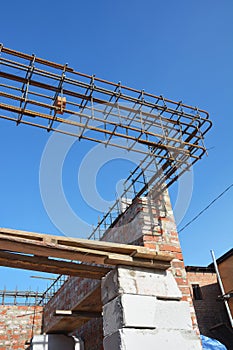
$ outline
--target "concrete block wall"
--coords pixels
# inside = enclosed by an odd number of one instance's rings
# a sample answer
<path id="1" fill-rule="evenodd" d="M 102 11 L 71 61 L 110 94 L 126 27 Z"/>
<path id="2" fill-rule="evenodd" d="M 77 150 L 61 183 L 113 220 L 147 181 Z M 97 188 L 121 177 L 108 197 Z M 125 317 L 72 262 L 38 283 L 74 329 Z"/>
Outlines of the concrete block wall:
<path id="1" fill-rule="evenodd" d="M 103 280 L 104 284 L 102 282 L 102 298 L 103 304 L 105 304 L 120 294 L 127 294 L 151 296 L 155 296 L 161 299 L 170 300 L 179 300 L 183 297 L 170 271 L 163 271 L 155 269 L 151 269 L 131 267 L 129 268 L 123 267 L 121 268 L 119 267 L 116 274 L 114 270 L 107 274 Z"/>
<path id="2" fill-rule="evenodd" d="M 29 349 L 29 344 L 31 337 L 36 334 L 41 334 L 42 324 L 42 314 L 43 308 L 38 306 L 15 306 L 17 305 L 10 306 L 6 306 L 2 305 L 0 308 L 0 350 L 18 350 Z"/>
<path id="3" fill-rule="evenodd" d="M 189 303 L 185 301 L 181 301 L 181 293 L 170 271 L 162 271 L 132 268 L 121 266 L 108 273 L 102 282 L 102 291 L 104 330 L 104 350 L 140 350 L 143 348 L 150 350 L 160 349 L 167 350 L 173 349 L 188 350 L 201 350 L 201 344 L 199 338 L 193 329 L 190 314 Z"/>
<path id="4" fill-rule="evenodd" d="M 189 306 L 187 302 L 183 302 L 172 300 L 159 300 L 153 296 L 125 294 L 117 297 L 111 302 L 105 304 L 103 309 L 104 315 L 104 335 L 106 336 L 115 332 L 121 328 L 125 328 L 166 329 L 164 328 L 173 329 L 192 330 L 192 325 L 189 310 Z"/>
<path id="5" fill-rule="evenodd" d="M 104 339 L 104 349 L 115 350 L 140 350 L 144 349 L 149 350 L 177 350 L 175 349 L 184 350 L 192 350 L 201 349 L 201 345 L 197 340 L 194 334 L 189 331 L 184 331 L 182 332 L 175 330 L 170 331 L 162 329 L 163 330 L 156 330 L 138 329 L 135 334 L 135 330 L 128 328 L 126 329 L 124 328 L 110 336 Z M 188 340 L 188 346 L 186 340 Z"/>

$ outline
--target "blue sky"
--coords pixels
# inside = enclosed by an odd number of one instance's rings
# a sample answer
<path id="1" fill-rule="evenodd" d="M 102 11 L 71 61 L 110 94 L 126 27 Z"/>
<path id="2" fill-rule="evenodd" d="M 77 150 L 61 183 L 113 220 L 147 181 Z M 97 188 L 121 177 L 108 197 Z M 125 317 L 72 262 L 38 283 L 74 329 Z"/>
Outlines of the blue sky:
<path id="1" fill-rule="evenodd" d="M 206 137 L 206 145 L 210 153 L 194 166 L 194 177 L 192 199 L 187 212 L 179 227 L 183 226 L 228 186 L 233 182 L 233 157 L 232 134 L 233 127 L 232 108 L 233 76 L 233 25 L 232 21 L 233 5 L 230 0 L 162 1 L 153 0 L 115 1 L 45 1 L 35 2 L 21 0 L 1 3 L 0 41 L 7 47 L 61 63 L 66 63 L 77 70 L 130 86 L 200 107 L 208 111 L 213 122 L 213 127 Z M 12 123 L 0 119 L 0 160 L 1 164 L 0 183 L 0 226 L 59 235 L 59 231 L 50 220 L 44 208 L 39 189 L 39 172 L 42 153 L 50 135 L 41 130 L 23 126 L 16 126 Z M 184 257 L 186 265 L 207 265 L 211 260 L 209 249 L 214 249 L 217 257 L 232 247 L 232 229 L 233 189 L 231 189 L 197 220 L 180 234 Z M 74 211 L 91 224 L 96 224 L 95 216 L 82 201 L 77 184 L 77 171 L 83 156 L 90 149 L 88 144 L 73 144 L 65 162 L 63 178 L 67 198 Z M 124 161 L 115 161 L 104 165 L 97 176 L 97 187 L 102 196 L 107 200 L 113 200 L 116 182 L 129 171 L 132 165 Z M 1 267 L 0 290 L 5 286 L 9 289 L 14 288 L 17 283 L 19 289 L 45 287 L 40 280 L 29 279 L 35 272 L 22 272 Z M 172 198 L 175 202 L 177 185 L 172 190 Z"/>

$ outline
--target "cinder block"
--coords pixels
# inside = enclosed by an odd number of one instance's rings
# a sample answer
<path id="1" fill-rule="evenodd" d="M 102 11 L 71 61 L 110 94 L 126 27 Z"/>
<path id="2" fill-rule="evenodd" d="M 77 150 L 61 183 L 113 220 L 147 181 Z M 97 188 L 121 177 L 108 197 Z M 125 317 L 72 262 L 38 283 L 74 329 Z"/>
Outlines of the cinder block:
<path id="1" fill-rule="evenodd" d="M 189 302 L 175 301 L 164 301 L 158 300 L 155 298 L 157 297 L 125 294 L 114 299 L 105 305 L 103 309 L 103 318 L 104 334 L 105 336 L 116 332 L 123 327 L 147 329 L 155 329 L 155 328 L 192 330 L 192 325 L 189 306 Z"/>
<path id="2" fill-rule="evenodd" d="M 172 274 L 170 271 L 164 271 L 152 269 L 129 267 L 120 266 L 111 271 L 103 278 L 102 283 L 102 298 L 103 304 L 105 304 L 117 296 L 121 294 L 130 294 L 147 295 L 154 296 L 165 299 L 170 300 L 180 300 L 182 295 Z"/>
<path id="3" fill-rule="evenodd" d="M 159 329 L 163 329 L 186 330 L 193 330 L 192 323 L 190 312 L 190 307 L 189 302 L 181 301 L 172 301 L 158 300 L 155 305 L 154 320 L 155 327 Z"/>
<path id="4" fill-rule="evenodd" d="M 154 313 L 155 303 L 156 297 L 136 295 L 125 294 L 117 297 L 108 303 L 103 307 L 103 327 L 105 336 L 117 332 L 121 328 L 125 327 L 146 328 L 155 328 L 154 323 Z"/>
<path id="5" fill-rule="evenodd" d="M 192 331 L 164 330 L 143 330 L 127 329 L 123 329 L 111 335 L 104 338 L 104 350 L 143 350 L 141 349 L 150 350 L 200 350 L 202 349 L 200 340 L 198 336 Z"/>

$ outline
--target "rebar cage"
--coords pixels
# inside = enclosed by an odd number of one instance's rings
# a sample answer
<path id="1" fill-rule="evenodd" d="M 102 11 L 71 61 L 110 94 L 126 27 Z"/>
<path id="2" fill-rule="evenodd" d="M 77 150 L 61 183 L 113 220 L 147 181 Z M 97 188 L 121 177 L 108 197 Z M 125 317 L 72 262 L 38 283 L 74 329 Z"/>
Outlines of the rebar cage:
<path id="1" fill-rule="evenodd" d="M 75 136 L 79 141 L 83 139 L 98 142 L 106 146 L 115 146 L 125 150 L 140 153 L 142 157 L 139 164 L 130 174 L 124 184 L 124 189 L 120 199 L 118 198 L 114 205 L 99 223 L 105 230 L 115 219 L 111 213 L 116 212 L 115 218 L 122 210 L 121 205 L 124 200 L 127 205 L 136 197 L 147 194 L 151 186 L 157 187 L 158 193 L 164 190 L 164 184 L 168 187 L 205 154 L 204 136 L 212 125 L 207 111 L 178 102 L 140 90 L 135 89 L 116 83 L 78 72 L 68 66 L 55 63 L 30 55 L 15 51 L 0 45 L 0 118 L 11 120 L 18 124 L 26 124 L 42 128 L 48 131 L 54 131 L 64 134 Z M 110 217 L 110 222 L 106 223 Z"/>

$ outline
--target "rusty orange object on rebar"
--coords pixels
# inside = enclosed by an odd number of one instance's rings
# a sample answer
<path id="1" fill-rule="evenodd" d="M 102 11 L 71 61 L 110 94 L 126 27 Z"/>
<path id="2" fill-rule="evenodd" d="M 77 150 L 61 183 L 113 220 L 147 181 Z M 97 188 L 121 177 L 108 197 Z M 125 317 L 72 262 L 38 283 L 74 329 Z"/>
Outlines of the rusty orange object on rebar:
<path id="1" fill-rule="evenodd" d="M 56 110 L 56 114 L 63 114 L 64 112 L 65 107 L 66 109 L 66 97 L 64 97 L 58 96 L 55 101 L 54 106 L 60 108 Z"/>

